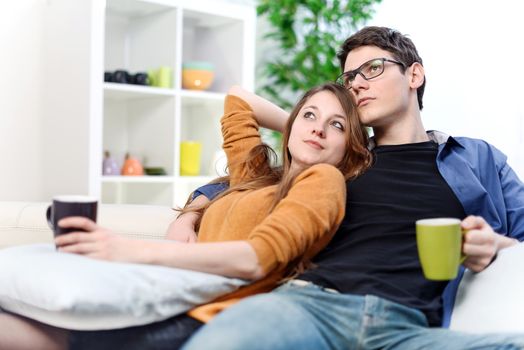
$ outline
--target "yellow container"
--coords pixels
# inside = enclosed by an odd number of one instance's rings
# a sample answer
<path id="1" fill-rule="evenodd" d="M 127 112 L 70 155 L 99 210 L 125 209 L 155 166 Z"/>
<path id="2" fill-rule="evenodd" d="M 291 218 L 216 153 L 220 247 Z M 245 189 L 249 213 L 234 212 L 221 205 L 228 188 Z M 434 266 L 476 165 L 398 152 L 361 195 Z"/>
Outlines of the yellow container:
<path id="1" fill-rule="evenodd" d="M 182 141 L 180 147 L 180 176 L 198 176 L 200 173 L 200 167 L 201 159 L 202 145 L 200 142 L 192 141 Z"/>

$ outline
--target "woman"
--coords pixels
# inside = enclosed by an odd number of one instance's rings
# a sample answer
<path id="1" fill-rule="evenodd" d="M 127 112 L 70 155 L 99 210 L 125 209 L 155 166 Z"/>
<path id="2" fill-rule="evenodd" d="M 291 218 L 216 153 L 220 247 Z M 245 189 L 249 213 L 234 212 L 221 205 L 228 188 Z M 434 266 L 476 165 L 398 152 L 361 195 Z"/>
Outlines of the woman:
<path id="1" fill-rule="evenodd" d="M 223 146 L 228 158 L 230 189 L 211 202 L 203 205 L 192 203 L 183 210 L 185 217 L 200 218 L 197 243 L 141 241 L 118 236 L 84 218 L 72 217 L 60 221 L 59 226 L 79 228 L 86 231 L 59 236 L 54 240 L 60 251 L 79 254 L 99 259 L 170 266 L 252 280 L 254 282 L 209 304 L 195 308 L 186 314 L 154 324 L 122 330 L 95 332 L 72 332 L 71 348 L 107 347 L 140 348 L 177 348 L 196 329 L 226 307 L 247 296 L 272 290 L 281 280 L 301 268 L 329 242 L 345 214 L 345 180 L 359 175 L 370 164 L 370 156 L 367 150 L 367 133 L 359 123 L 355 107 L 344 88 L 334 84 L 326 84 L 309 90 L 298 103 L 287 120 L 267 116 L 284 115 L 280 112 L 268 113 L 273 106 L 259 97 L 234 86 L 226 98 L 224 115 L 222 119 Z M 278 168 L 273 168 L 270 148 L 261 143 L 258 126 L 283 130 L 283 166 Z"/>

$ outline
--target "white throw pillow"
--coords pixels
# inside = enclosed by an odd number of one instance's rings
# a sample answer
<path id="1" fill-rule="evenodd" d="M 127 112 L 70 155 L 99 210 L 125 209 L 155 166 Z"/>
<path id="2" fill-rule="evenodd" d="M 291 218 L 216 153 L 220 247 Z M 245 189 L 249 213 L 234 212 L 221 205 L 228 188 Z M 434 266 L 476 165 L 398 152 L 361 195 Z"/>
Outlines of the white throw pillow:
<path id="1" fill-rule="evenodd" d="M 234 290 L 248 282 L 243 280 L 186 270 L 158 266 L 112 262 L 96 260 L 77 255 L 57 252 L 53 244 L 37 244 L 0 249 L 0 308 L 55 326 L 77 330 L 94 330 L 113 329 L 146 324 L 163 320 L 186 311 L 197 305 L 205 303 Z"/>
<path id="2" fill-rule="evenodd" d="M 524 332 L 524 244 L 519 244 L 500 251 L 495 261 L 485 270 L 479 273 L 473 273 L 467 269 L 459 287 L 455 304 L 451 319 L 450 328 L 454 330 L 478 333 L 495 332 Z"/>

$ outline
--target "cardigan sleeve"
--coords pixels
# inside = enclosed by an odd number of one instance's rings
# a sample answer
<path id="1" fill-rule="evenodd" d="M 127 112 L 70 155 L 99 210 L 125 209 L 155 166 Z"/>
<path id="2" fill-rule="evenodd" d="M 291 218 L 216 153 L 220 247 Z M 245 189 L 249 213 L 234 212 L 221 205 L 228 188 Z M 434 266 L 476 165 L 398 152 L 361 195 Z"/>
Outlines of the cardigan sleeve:
<path id="1" fill-rule="evenodd" d="M 341 172 L 333 166 L 326 164 L 317 164 L 307 169 L 296 178 L 287 196 L 281 200 L 269 216 L 253 229 L 247 240 L 253 247 L 264 271 L 268 272 L 287 267 L 290 262 L 299 257 L 311 258 L 327 245 L 333 236 L 345 215 L 346 195 L 346 187 L 345 180 Z"/>
<path id="2" fill-rule="evenodd" d="M 223 137 L 223 148 L 227 156 L 230 181 L 230 187 L 242 181 L 248 180 L 249 175 L 245 166 L 245 162 L 248 154 L 253 148 L 261 143 L 261 138 L 259 132 L 259 126 L 254 116 L 254 113 L 250 106 L 245 101 L 238 97 L 233 95 L 227 95 L 225 101 L 224 110 L 224 114 L 221 120 L 222 133 Z"/>

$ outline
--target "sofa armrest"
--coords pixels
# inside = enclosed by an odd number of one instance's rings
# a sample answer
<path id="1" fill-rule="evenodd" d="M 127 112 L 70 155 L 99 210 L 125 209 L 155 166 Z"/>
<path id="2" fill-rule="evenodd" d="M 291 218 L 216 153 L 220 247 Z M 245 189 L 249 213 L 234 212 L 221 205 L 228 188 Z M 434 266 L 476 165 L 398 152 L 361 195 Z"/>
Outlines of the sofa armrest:
<path id="1" fill-rule="evenodd" d="M 146 205 L 106 204 L 99 204 L 97 222 L 102 226 L 110 229 L 115 232 L 129 237 L 151 239 L 163 239 L 169 224 L 177 217 L 177 212 L 168 207 Z M 47 224 L 45 213 L 49 203 L 33 202 L 0 202 L 0 248 L 16 245 L 36 243 L 48 243 L 53 241 L 53 234 Z"/>
<path id="2" fill-rule="evenodd" d="M 465 273 L 458 290 L 454 308 L 451 318 L 450 328 L 454 330 L 478 333 L 495 332 L 524 332 L 524 244 L 521 243 L 500 251 L 495 261 L 486 269 L 479 273 L 474 273 L 468 270 Z"/>

